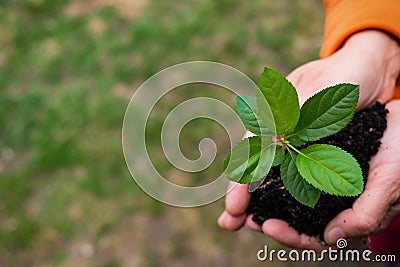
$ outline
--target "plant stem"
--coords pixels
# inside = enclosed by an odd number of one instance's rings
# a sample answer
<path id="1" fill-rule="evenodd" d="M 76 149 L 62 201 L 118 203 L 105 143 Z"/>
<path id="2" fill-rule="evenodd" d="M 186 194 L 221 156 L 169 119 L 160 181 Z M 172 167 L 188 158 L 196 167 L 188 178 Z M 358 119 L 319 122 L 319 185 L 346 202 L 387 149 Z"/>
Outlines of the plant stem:
<path id="1" fill-rule="evenodd" d="M 295 147 L 291 145 L 288 141 L 283 142 L 290 148 L 299 154 L 304 155 L 304 154 Z"/>

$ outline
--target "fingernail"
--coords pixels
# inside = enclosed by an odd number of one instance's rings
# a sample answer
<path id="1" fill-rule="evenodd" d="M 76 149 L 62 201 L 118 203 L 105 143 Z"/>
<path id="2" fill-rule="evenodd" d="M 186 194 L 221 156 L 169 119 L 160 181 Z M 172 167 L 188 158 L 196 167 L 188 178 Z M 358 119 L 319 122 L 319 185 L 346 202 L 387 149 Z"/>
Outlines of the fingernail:
<path id="1" fill-rule="evenodd" d="M 327 236 L 327 240 L 326 240 L 328 244 L 335 244 L 337 240 L 341 238 L 345 238 L 345 234 L 343 230 L 342 229 L 338 227 L 334 227 L 329 231 Z"/>

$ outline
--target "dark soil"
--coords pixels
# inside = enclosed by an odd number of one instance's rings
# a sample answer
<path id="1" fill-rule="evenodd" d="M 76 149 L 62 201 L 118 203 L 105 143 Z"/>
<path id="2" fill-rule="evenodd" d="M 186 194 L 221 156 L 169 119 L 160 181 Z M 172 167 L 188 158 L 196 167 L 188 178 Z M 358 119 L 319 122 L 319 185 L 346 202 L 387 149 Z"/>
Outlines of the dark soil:
<path id="1" fill-rule="evenodd" d="M 310 236 L 314 236 L 323 241 L 323 232 L 327 224 L 331 220 L 341 211 L 351 207 L 357 197 L 342 197 L 330 195 L 323 193 L 314 208 L 310 208 L 296 201 L 285 188 L 280 177 L 279 166 L 271 169 L 263 183 L 258 189 L 253 192 L 248 209 L 249 214 L 254 213 L 253 220 L 260 225 L 266 220 L 272 218 L 277 218 L 285 221 L 300 233 L 304 233 Z M 342 130 L 336 134 L 305 145 L 310 145 L 314 143 L 321 143 L 334 145 L 343 149 L 353 155 L 360 165 L 363 173 L 364 181 L 367 179 L 369 167 L 369 161 L 371 157 L 376 154 L 380 145 L 380 140 L 386 127 L 386 115 L 387 111 L 384 105 L 377 103 L 375 105 L 356 113 L 352 121 Z"/>

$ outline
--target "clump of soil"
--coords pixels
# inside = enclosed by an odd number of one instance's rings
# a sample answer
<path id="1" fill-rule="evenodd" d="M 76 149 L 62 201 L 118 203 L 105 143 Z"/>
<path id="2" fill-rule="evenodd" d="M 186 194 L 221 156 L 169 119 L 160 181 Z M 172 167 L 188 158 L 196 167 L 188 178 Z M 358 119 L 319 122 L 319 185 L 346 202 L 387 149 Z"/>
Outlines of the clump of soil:
<path id="1" fill-rule="evenodd" d="M 326 226 L 337 214 L 346 209 L 351 207 L 357 197 L 341 197 L 322 193 L 320 198 L 314 208 L 308 207 L 296 201 L 285 188 L 280 177 L 280 172 L 279 167 L 273 167 L 267 175 L 262 185 L 252 193 L 251 199 L 247 211 L 249 214 L 254 213 L 253 220 L 260 225 L 266 220 L 272 218 L 276 218 L 281 219 L 287 222 L 300 233 L 304 233 L 310 236 L 314 236 L 323 241 L 323 232 Z M 363 173 L 364 183 L 366 182 L 369 168 L 369 161 L 372 156 L 376 154 L 380 145 L 380 140 L 386 128 L 386 117 L 387 111 L 384 104 L 377 103 L 373 106 L 365 109 L 356 113 L 352 121 L 342 130 L 336 134 L 314 142 L 307 143 L 306 146 L 316 143 L 321 143 L 334 145 L 343 149 L 353 155 L 360 165 Z"/>

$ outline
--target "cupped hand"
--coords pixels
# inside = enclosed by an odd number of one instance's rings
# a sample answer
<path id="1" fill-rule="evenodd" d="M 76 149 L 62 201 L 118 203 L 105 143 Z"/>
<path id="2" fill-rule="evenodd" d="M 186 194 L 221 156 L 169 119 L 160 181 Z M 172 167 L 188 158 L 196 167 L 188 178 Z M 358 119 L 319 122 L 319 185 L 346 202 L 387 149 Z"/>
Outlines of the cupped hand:
<path id="1" fill-rule="evenodd" d="M 329 86 L 340 83 L 351 83 L 360 85 L 360 94 L 358 110 L 378 101 L 386 103 L 393 97 L 393 91 L 400 68 L 400 49 L 397 43 L 384 33 L 376 31 L 365 31 L 356 34 L 349 38 L 341 49 L 328 58 L 314 61 L 301 66 L 287 76 L 298 91 L 300 104 L 317 92 Z M 339 237 L 350 238 L 363 236 L 382 230 L 400 210 L 398 203 L 400 191 L 400 144 L 397 144 L 396 135 L 400 137 L 400 101 L 393 101 L 386 106 L 390 112 L 388 116 L 388 127 L 382 140 L 381 148 L 371 161 L 368 182 L 363 193 L 356 201 L 351 209 L 345 210 L 332 220 L 326 228 L 324 238 L 330 244 L 334 244 Z M 245 224 L 250 228 L 257 231 L 261 231 L 284 245 L 297 248 L 321 250 L 326 248 L 317 240 L 304 234 L 299 234 L 284 221 L 277 219 L 266 220 L 261 227 L 252 221 L 252 214 L 248 215 L 246 211 L 250 198 L 248 185 L 243 185 L 231 183 L 225 199 L 225 210 L 218 220 L 218 224 L 225 229 L 234 231 L 239 229 Z"/>
<path id="2" fill-rule="evenodd" d="M 365 190 L 357 199 L 351 208 L 343 211 L 334 218 L 326 227 L 324 237 L 327 242 L 331 244 L 340 238 L 352 238 L 365 236 L 379 232 L 386 228 L 390 222 L 395 216 L 400 214 L 400 142 L 398 138 L 400 135 L 400 100 L 393 100 L 388 103 L 386 107 L 389 112 L 387 115 L 387 128 L 381 140 L 381 145 L 377 154 L 371 159 L 368 180 L 365 186 Z"/>
<path id="3" fill-rule="evenodd" d="M 400 100 L 393 100 L 387 104 L 386 108 L 390 111 L 387 115 L 387 129 L 381 140 L 382 143 L 377 154 L 371 158 L 368 180 L 365 186 L 365 190 L 357 199 L 351 208 L 345 210 L 340 213 L 327 225 L 324 235 L 324 240 L 330 245 L 335 245 L 338 238 L 352 239 L 365 236 L 379 232 L 386 228 L 390 222 L 395 216 L 400 214 L 400 141 L 396 137 L 400 136 Z M 304 248 L 311 248 L 317 250 L 321 250 L 326 248 L 314 238 L 309 237 L 304 234 L 300 235 L 284 221 L 276 219 L 271 219 L 264 222 L 262 229 L 263 232 L 277 241 L 289 247 Z"/>

